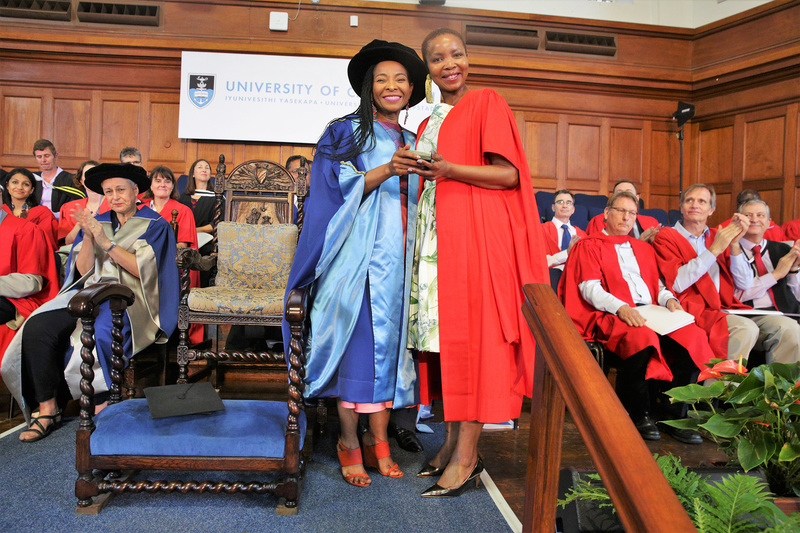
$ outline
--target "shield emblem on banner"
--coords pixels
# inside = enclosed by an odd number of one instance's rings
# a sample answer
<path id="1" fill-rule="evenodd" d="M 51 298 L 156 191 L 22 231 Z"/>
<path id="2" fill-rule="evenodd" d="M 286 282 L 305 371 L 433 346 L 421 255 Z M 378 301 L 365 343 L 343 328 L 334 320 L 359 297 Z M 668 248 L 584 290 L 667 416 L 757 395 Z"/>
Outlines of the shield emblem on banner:
<path id="1" fill-rule="evenodd" d="M 215 75 L 203 74 L 189 74 L 189 87 L 188 91 L 191 102 L 198 108 L 203 108 L 209 104 L 212 100 L 214 95 L 215 79 Z"/>

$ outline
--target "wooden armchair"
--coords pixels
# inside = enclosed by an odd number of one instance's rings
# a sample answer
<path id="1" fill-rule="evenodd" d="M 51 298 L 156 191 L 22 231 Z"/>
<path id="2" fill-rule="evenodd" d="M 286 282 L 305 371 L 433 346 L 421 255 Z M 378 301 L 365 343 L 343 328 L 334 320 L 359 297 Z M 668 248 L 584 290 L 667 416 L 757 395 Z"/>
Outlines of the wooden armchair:
<path id="1" fill-rule="evenodd" d="M 291 173 L 279 164 L 265 160 L 247 161 L 237 166 L 226 176 L 225 157 L 220 155 L 215 184 L 216 203 L 213 224 L 213 255 L 203 259 L 196 250 L 181 249 L 177 263 L 181 271 L 181 300 L 179 310 L 179 338 L 177 357 L 182 369 L 188 361 L 205 360 L 210 363 L 201 373 L 209 373 L 215 386 L 219 387 L 224 380 L 223 368 L 235 366 L 272 377 L 271 381 L 285 382 L 285 359 L 282 342 L 275 350 L 240 352 L 221 348 L 218 340 L 214 349 L 205 350 L 188 347 L 188 327 L 194 323 L 216 325 L 269 326 L 279 328 L 284 310 L 284 294 L 299 235 L 302 228 L 304 200 L 307 192 L 305 167 L 296 182 Z M 189 289 L 189 269 L 208 270 L 217 267 L 217 274 L 211 287 Z M 185 382 L 188 378 L 187 373 L 179 373 L 178 382 Z"/>
<path id="2" fill-rule="evenodd" d="M 127 492 L 240 492 L 273 493 L 279 497 L 278 514 L 296 514 L 304 468 L 301 452 L 305 443 L 306 421 L 303 406 L 303 378 L 305 373 L 302 336 L 305 310 L 302 292 L 295 294 L 287 304 L 287 319 L 291 325 L 293 337 L 289 360 L 288 401 L 224 400 L 225 411 L 152 420 L 146 399 L 120 401 L 123 364 L 122 331 L 124 310 L 134 301 L 133 293 L 121 284 L 99 283 L 81 291 L 70 301 L 69 311 L 83 321 L 81 375 L 80 422 L 76 437 L 76 465 L 78 476 L 75 486 L 79 514 L 97 514 L 107 503 L 112 494 Z M 94 323 L 100 304 L 109 299 L 112 318 L 112 382 L 109 405 L 98 414 L 94 415 L 93 365 Z M 133 480 L 138 470 L 179 471 L 235 471 L 250 473 L 246 482 L 231 481 Z M 272 472 L 278 479 L 270 481 L 252 481 L 252 472 Z"/>

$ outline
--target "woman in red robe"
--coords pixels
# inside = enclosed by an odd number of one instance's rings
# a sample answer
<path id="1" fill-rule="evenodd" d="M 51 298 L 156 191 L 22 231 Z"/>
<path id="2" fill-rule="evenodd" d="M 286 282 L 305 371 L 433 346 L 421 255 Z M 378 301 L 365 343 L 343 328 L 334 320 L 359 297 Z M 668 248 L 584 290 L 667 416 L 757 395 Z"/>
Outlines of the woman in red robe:
<path id="1" fill-rule="evenodd" d="M 149 176 L 151 184 L 150 189 L 139 196 L 143 203 L 161 215 L 166 221 L 171 223 L 173 219 L 173 211 L 177 209 L 177 216 L 176 220 L 178 225 L 177 248 L 188 247 L 198 250 L 198 241 L 194 215 L 191 209 L 178 201 L 177 185 L 174 173 L 167 166 L 157 166 L 151 171 Z M 195 344 L 203 341 L 203 326 L 199 324 L 192 324 L 189 331 L 190 343 Z M 190 287 L 200 287 L 199 271 L 190 271 Z"/>
<path id="2" fill-rule="evenodd" d="M 469 91 L 465 83 L 470 68 L 463 39 L 453 30 L 442 28 L 426 36 L 421 49 L 432 81 L 441 89 L 443 102 L 435 106 L 431 117 L 419 126 L 417 150 L 433 153 L 430 161 L 417 161 L 426 185 L 419 203 L 417 231 L 418 241 L 415 256 L 409 324 L 409 345 L 419 350 L 421 401 L 428 404 L 433 397 L 442 397 L 448 433 L 441 448 L 419 476 L 440 476 L 438 483 L 422 493 L 426 497 L 456 497 L 484 469 L 476 448 L 484 422 L 504 422 L 519 416 L 523 395 L 532 395 L 534 339 L 520 310 L 524 300 L 522 284 L 534 282 L 549 283 L 545 257 L 546 247 L 537 211 L 525 154 L 512 112 L 505 101 L 491 89 Z"/>
<path id="3" fill-rule="evenodd" d="M 2 194 L 3 210 L 12 215 L 22 218 L 39 226 L 44 232 L 51 250 L 56 250 L 58 222 L 52 212 L 45 206 L 40 205 L 36 198 L 36 188 L 41 186 L 30 171 L 24 168 L 15 168 L 6 175 L 2 183 L 3 189 Z"/>

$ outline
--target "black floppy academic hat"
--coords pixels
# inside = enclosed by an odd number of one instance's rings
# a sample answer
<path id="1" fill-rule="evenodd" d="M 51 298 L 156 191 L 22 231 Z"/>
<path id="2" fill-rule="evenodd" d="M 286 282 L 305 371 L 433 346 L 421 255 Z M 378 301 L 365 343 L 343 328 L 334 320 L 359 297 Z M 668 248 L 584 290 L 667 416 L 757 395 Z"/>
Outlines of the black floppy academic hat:
<path id="1" fill-rule="evenodd" d="M 104 180 L 114 178 L 122 178 L 130 180 L 136 184 L 140 192 L 148 190 L 150 186 L 150 181 L 144 168 L 128 163 L 102 163 L 86 171 L 84 183 L 85 187 L 99 194 L 103 194 L 102 183 Z"/>
<path id="2" fill-rule="evenodd" d="M 414 106 L 425 98 L 425 81 L 427 74 L 427 68 L 415 51 L 411 48 L 396 42 L 390 42 L 376 39 L 364 46 L 351 60 L 348 66 L 348 78 L 356 94 L 360 94 L 366 72 L 372 66 L 383 61 L 395 61 L 403 65 L 406 69 L 413 87 L 412 93 L 409 100 L 409 105 Z"/>

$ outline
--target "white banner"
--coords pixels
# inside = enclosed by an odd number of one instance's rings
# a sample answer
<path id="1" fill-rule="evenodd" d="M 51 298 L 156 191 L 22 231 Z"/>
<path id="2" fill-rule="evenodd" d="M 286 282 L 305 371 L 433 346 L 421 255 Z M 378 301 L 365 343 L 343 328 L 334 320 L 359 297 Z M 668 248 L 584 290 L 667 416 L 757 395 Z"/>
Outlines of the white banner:
<path id="1" fill-rule="evenodd" d="M 348 59 L 191 52 L 183 51 L 182 55 L 179 121 L 179 138 L 196 139 L 316 144 L 328 122 L 355 111 L 360 101 L 350 86 L 347 76 Z M 430 115 L 433 106 L 423 101 L 412 109 L 406 123 L 405 111 L 400 113 L 400 123 L 415 133 L 419 123 Z M 434 85 L 435 97 L 438 102 L 438 88 Z"/>

